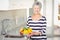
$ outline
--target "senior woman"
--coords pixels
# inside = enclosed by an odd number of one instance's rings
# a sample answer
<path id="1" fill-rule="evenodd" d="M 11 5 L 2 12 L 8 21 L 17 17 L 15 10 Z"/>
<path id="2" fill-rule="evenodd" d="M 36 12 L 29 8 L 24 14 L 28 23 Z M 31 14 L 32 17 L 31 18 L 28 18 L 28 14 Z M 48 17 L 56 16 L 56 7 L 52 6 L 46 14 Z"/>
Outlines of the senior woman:
<path id="1" fill-rule="evenodd" d="M 47 40 L 46 33 L 46 17 L 40 14 L 42 13 L 40 12 L 42 7 L 42 4 L 39 2 L 35 2 L 32 7 L 33 11 L 33 15 L 28 17 L 27 24 L 28 27 L 32 28 L 33 33 L 32 31 L 32 33 L 27 36 L 30 37 L 31 40 Z"/>

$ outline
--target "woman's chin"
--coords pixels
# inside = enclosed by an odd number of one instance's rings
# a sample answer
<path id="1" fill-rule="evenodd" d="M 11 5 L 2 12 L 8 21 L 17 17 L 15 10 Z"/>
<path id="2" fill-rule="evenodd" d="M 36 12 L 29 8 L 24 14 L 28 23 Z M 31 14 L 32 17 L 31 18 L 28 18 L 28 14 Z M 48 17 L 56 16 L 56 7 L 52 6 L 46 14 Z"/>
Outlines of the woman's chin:
<path id="1" fill-rule="evenodd" d="M 38 14 L 40 12 L 34 12 L 34 14 Z"/>

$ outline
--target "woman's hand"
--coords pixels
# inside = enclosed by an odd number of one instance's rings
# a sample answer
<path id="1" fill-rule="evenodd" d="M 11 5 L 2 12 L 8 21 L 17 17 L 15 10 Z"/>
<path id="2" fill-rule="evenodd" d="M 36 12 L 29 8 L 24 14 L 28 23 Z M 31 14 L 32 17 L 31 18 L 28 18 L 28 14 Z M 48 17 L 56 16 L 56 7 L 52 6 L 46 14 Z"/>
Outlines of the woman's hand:
<path id="1" fill-rule="evenodd" d="M 41 35 L 43 33 L 39 32 L 33 32 L 35 36 L 36 35 Z"/>
<path id="2" fill-rule="evenodd" d="M 24 33 L 20 32 L 20 35 L 23 36 L 23 34 Z"/>
<path id="3" fill-rule="evenodd" d="M 26 36 L 31 37 L 33 35 L 41 35 L 43 33 L 39 32 L 33 32 L 29 34 Z"/>
<path id="4" fill-rule="evenodd" d="M 28 33 L 27 37 L 30 37 L 35 34 L 33 32 L 29 34 Z"/>

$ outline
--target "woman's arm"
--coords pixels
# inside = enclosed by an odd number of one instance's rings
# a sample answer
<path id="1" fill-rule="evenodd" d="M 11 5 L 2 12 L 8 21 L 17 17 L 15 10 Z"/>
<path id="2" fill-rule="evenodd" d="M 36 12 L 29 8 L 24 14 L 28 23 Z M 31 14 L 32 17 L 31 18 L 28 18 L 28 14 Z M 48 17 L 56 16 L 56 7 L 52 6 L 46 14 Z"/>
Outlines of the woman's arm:
<path id="1" fill-rule="evenodd" d="M 45 16 L 44 18 L 44 22 L 43 20 L 44 24 L 41 25 L 43 25 L 42 30 L 39 31 L 42 32 L 42 35 L 46 35 L 46 31 L 47 21 Z"/>

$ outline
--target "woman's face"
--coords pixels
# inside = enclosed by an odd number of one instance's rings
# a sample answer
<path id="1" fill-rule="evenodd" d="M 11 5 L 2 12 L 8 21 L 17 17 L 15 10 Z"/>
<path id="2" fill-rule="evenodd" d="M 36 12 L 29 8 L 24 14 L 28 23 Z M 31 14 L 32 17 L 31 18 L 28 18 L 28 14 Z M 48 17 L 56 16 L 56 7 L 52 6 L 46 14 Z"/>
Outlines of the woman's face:
<path id="1" fill-rule="evenodd" d="M 33 9 L 33 13 L 36 14 L 40 12 L 40 6 L 38 5 L 34 5 Z"/>

